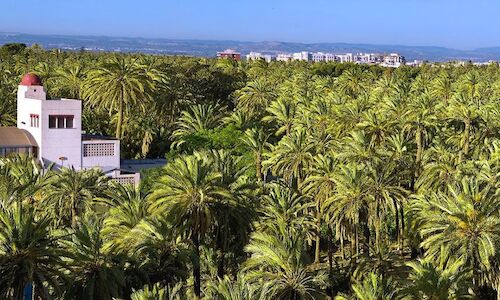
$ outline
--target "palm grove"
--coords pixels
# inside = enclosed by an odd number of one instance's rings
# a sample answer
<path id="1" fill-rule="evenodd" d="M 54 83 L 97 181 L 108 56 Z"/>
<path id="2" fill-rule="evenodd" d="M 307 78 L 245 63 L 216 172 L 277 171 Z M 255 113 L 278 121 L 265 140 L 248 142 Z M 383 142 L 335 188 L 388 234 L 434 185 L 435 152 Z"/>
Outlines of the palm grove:
<path id="1" fill-rule="evenodd" d="M 29 157 L 12 156 L 0 159 L 0 298 L 21 299 L 26 286 L 31 286 L 36 299 L 459 299 L 495 299 L 500 285 L 500 71 L 498 65 L 478 67 L 446 64 L 397 69 L 333 63 L 270 63 L 126 54 L 45 51 L 39 48 L 8 45 L 0 49 L 0 126 L 15 125 L 15 93 L 20 77 L 27 72 L 38 73 L 51 96 L 84 98 L 83 126 L 90 132 L 121 137 L 125 158 L 168 157 L 167 166 L 145 172 L 140 188 L 117 185 L 95 170 L 78 172 L 68 169 L 43 172 L 38 164 Z"/>

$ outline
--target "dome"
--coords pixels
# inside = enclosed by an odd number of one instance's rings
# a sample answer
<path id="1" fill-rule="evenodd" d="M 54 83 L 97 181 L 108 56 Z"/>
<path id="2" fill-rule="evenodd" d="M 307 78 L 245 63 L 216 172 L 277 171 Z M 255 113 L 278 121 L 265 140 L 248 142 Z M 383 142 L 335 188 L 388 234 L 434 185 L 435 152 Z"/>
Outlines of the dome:
<path id="1" fill-rule="evenodd" d="M 29 73 L 25 74 L 21 81 L 20 85 L 27 86 L 41 86 L 42 84 L 41 79 L 36 75 L 32 73 Z"/>
<path id="2" fill-rule="evenodd" d="M 0 148 L 11 147 L 12 148 L 18 147 L 22 147 L 37 146 L 37 143 L 33 137 L 28 131 L 14 127 L 0 127 Z"/>

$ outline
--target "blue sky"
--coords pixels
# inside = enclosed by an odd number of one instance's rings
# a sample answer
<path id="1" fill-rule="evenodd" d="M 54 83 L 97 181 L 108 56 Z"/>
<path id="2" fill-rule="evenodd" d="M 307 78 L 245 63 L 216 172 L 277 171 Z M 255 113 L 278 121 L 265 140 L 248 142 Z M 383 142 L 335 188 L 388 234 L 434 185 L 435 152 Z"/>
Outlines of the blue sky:
<path id="1" fill-rule="evenodd" d="M 307 1 L 279 0 L 132 0 L 0 0 L 0 31 L 46 34 L 104 35 L 112 36 L 177 38 L 188 39 L 223 39 L 255 41 L 332 42 L 445 46 L 463 49 L 471 49 L 479 47 L 500 46 L 500 1 L 496 0 L 332 0 Z"/>

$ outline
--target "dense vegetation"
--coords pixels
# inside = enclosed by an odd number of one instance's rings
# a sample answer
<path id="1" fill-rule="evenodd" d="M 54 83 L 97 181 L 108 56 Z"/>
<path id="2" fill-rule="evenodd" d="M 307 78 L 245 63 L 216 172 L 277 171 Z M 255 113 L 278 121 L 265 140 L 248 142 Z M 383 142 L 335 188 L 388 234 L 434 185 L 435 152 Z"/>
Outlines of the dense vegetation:
<path id="1" fill-rule="evenodd" d="M 15 94 L 20 77 L 28 71 L 39 74 L 51 96 L 84 98 L 84 127 L 91 133 L 113 134 L 121 138 L 125 157 L 168 157 L 166 167 L 148 172 L 138 189 L 113 183 L 96 170 L 77 172 L 69 169 L 45 172 L 30 158 L 14 156 L 0 159 L 0 297 L 20 299 L 23 289 L 30 283 L 38 299 L 284 299 L 495 299 L 500 285 L 500 75 L 498 64 L 485 67 L 441 65 L 393 69 L 332 63 L 324 64 L 246 62 L 162 56 L 46 52 L 37 47 L 7 47 L 0 49 L 0 125 L 15 125 Z"/>

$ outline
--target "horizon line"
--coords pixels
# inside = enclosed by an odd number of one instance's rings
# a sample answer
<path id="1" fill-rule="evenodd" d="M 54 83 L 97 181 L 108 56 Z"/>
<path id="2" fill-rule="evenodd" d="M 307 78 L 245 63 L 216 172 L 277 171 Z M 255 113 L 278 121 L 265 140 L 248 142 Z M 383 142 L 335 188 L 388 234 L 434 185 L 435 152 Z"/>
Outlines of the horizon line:
<path id="1" fill-rule="evenodd" d="M 297 42 L 291 41 L 269 40 L 252 41 L 248 40 L 226 39 L 210 39 L 188 38 L 179 38 L 157 37 L 130 36 L 87 34 L 71 34 L 49 33 L 38 33 L 16 32 L 10 32 L 0 31 L 0 34 L 25 35 L 44 36 L 74 37 L 83 37 L 106 38 L 138 39 L 161 40 L 193 41 L 206 42 L 230 42 L 253 43 L 276 43 L 299 44 L 305 45 L 328 44 L 358 45 L 359 46 L 387 46 L 413 48 L 411 47 L 420 48 L 439 48 L 448 50 L 463 51 L 465 52 L 470 51 L 475 51 L 485 49 L 500 48 L 500 46 L 495 46 L 479 47 L 470 49 L 458 48 L 454 48 L 445 46 L 429 45 L 413 45 L 394 43 L 395 44 L 385 43 L 380 44 L 361 42 Z"/>

